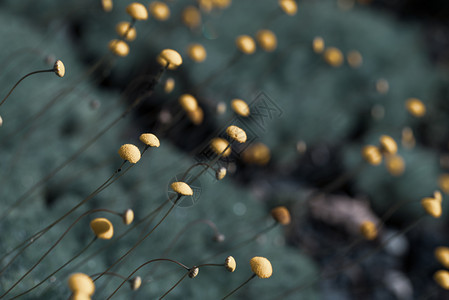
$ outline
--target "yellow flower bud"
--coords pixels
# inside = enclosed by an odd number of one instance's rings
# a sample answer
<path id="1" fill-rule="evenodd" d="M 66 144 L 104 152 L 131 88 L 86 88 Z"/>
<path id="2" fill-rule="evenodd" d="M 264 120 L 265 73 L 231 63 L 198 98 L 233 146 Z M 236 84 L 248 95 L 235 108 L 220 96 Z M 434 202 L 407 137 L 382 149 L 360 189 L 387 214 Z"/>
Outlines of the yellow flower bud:
<path id="1" fill-rule="evenodd" d="M 288 15 L 292 16 L 296 14 L 297 12 L 297 3 L 293 0 L 279 0 L 279 4 L 282 11 Z"/>
<path id="2" fill-rule="evenodd" d="M 197 109 L 198 108 L 198 104 L 196 98 L 189 94 L 184 94 L 180 96 L 178 100 L 179 103 L 186 112 L 193 111 Z"/>
<path id="3" fill-rule="evenodd" d="M 434 280 L 443 288 L 447 290 L 449 290 L 449 272 L 445 270 L 438 270 L 434 275 Z"/>
<path id="4" fill-rule="evenodd" d="M 3 124 L 3 120 L 1 116 L 0 117 L 0 128 Z"/>
<path id="5" fill-rule="evenodd" d="M 214 6 L 220 9 L 224 9 L 228 7 L 231 3 L 233 1 L 229 0 L 212 0 Z"/>
<path id="6" fill-rule="evenodd" d="M 360 52 L 353 50 L 354 51 L 350 51 L 347 55 L 347 60 L 349 65 L 353 68 L 357 68 L 361 66 L 363 62 L 363 58 Z"/>
<path id="7" fill-rule="evenodd" d="M 139 289 L 142 283 L 142 280 L 140 276 L 137 276 L 135 277 L 129 281 L 130 285 L 132 290 L 134 291 Z"/>
<path id="8" fill-rule="evenodd" d="M 363 237 L 368 240 L 372 240 L 376 238 L 378 234 L 376 226 L 373 222 L 369 221 L 364 221 L 360 226 L 360 231 Z"/>
<path id="9" fill-rule="evenodd" d="M 426 112 L 426 108 L 423 102 L 416 98 L 408 98 L 405 105 L 408 112 L 413 116 L 418 118 L 424 116 Z"/>
<path id="10" fill-rule="evenodd" d="M 269 260 L 263 257 L 253 257 L 250 261 L 250 265 L 253 273 L 254 273 L 260 278 L 267 278 L 271 277 L 272 273 L 272 266 Z"/>
<path id="11" fill-rule="evenodd" d="M 113 3 L 112 0 L 103 0 L 101 1 L 102 7 L 102 8 L 105 12 L 109 12 L 112 11 L 113 7 Z"/>
<path id="12" fill-rule="evenodd" d="M 114 231 L 112 223 L 109 220 L 105 218 L 96 218 L 90 222 L 90 226 L 92 230 L 97 237 L 97 238 L 104 239 L 110 239 L 113 237 Z"/>
<path id="13" fill-rule="evenodd" d="M 158 62 L 161 66 L 166 67 L 166 65 L 169 70 L 173 70 L 179 67 L 182 63 L 182 58 L 180 54 L 176 51 L 171 49 L 165 49 L 158 55 L 157 60 Z"/>
<path id="14" fill-rule="evenodd" d="M 119 149 L 118 153 L 122 159 L 128 161 L 133 164 L 137 163 L 140 160 L 141 156 L 140 150 L 134 145 L 132 144 L 123 144 Z"/>
<path id="15" fill-rule="evenodd" d="M 441 174 L 438 179 L 438 184 L 440 188 L 445 194 L 449 194 L 449 174 L 445 173 L 443 174 Z"/>
<path id="16" fill-rule="evenodd" d="M 379 165 L 382 161 L 382 155 L 379 149 L 375 146 L 371 145 L 368 145 L 363 147 L 361 152 L 362 154 L 362 158 L 370 164 L 373 165 Z"/>
<path id="17" fill-rule="evenodd" d="M 185 25 L 191 29 L 196 28 L 200 25 L 201 21 L 201 16 L 200 12 L 196 7 L 192 6 L 188 6 L 183 10 L 182 15 L 182 20 Z"/>
<path id="18" fill-rule="evenodd" d="M 65 67 L 62 61 L 61 60 L 57 60 L 54 65 L 53 69 L 56 75 L 62 78 L 65 74 Z"/>
<path id="19" fill-rule="evenodd" d="M 94 294 L 95 290 L 95 286 L 93 280 L 87 275 L 83 273 L 75 273 L 69 276 L 68 283 L 69 288 L 73 293 L 77 293 L 88 294 L 86 295 L 91 296 Z"/>
<path id="20" fill-rule="evenodd" d="M 435 218 L 439 218 L 441 215 L 442 214 L 442 210 L 441 203 L 437 200 L 433 198 L 423 198 L 421 201 L 422 206 L 426 212 L 430 215 Z"/>
<path id="21" fill-rule="evenodd" d="M 325 47 L 325 43 L 323 38 L 318 36 L 313 39 L 312 48 L 313 46 L 313 51 L 316 53 L 321 53 L 323 52 Z"/>
<path id="22" fill-rule="evenodd" d="M 122 219 L 125 225 L 129 225 L 133 222 L 134 218 L 134 213 L 132 209 L 127 209 L 122 215 Z"/>
<path id="23" fill-rule="evenodd" d="M 171 188 L 180 195 L 189 196 L 193 195 L 193 191 L 189 185 L 187 183 L 183 182 L 174 182 L 171 184 Z"/>
<path id="24" fill-rule="evenodd" d="M 84 293 L 80 292 L 76 292 L 69 298 L 72 300 L 91 300 L 91 297 L 88 295 Z"/>
<path id="25" fill-rule="evenodd" d="M 256 143 L 251 145 L 242 152 L 242 157 L 243 161 L 249 164 L 265 165 L 269 162 L 271 158 L 271 154 L 270 150 L 265 144 L 261 143 Z"/>
<path id="26" fill-rule="evenodd" d="M 127 43 L 121 40 L 114 39 L 110 41 L 108 45 L 110 51 L 115 55 L 123 57 L 128 55 L 129 53 L 129 47 Z"/>
<path id="27" fill-rule="evenodd" d="M 449 268 L 449 248 L 441 246 L 436 248 L 434 253 L 437 260 L 437 261 L 441 263 L 444 267 Z"/>
<path id="28" fill-rule="evenodd" d="M 193 267 L 195 268 L 192 268 L 189 272 L 188 276 L 193 279 L 194 278 L 198 275 L 199 272 L 199 268 L 197 267 Z"/>
<path id="29" fill-rule="evenodd" d="M 255 42 L 253 38 L 247 35 L 241 35 L 239 36 L 238 36 L 235 42 L 238 49 L 239 50 L 243 53 L 246 54 L 253 54 L 256 50 L 256 46 Z"/>
<path id="30" fill-rule="evenodd" d="M 233 99 L 231 102 L 231 107 L 234 111 L 237 114 L 241 116 L 245 117 L 249 116 L 250 112 L 250 111 L 249 107 L 246 102 L 240 99 Z"/>
<path id="31" fill-rule="evenodd" d="M 441 203 L 442 201 L 442 195 L 440 191 L 434 191 L 434 199 Z"/>
<path id="32" fill-rule="evenodd" d="M 334 67 L 338 67 L 342 65 L 344 61 L 344 58 L 342 52 L 338 49 L 334 47 L 328 47 L 324 52 L 324 60 L 330 65 Z"/>
<path id="33" fill-rule="evenodd" d="M 158 147 L 160 146 L 160 142 L 158 138 L 153 134 L 149 133 L 143 133 L 145 134 L 141 134 L 139 138 L 141 142 L 151 147 Z"/>
<path id="34" fill-rule="evenodd" d="M 277 40 L 276 36 L 272 31 L 268 30 L 259 30 L 256 34 L 256 39 L 260 47 L 264 50 L 268 52 L 273 52 L 277 47 Z"/>
<path id="35" fill-rule="evenodd" d="M 118 35 L 128 41 L 134 41 L 137 35 L 136 29 L 135 27 L 131 27 L 131 23 L 127 22 L 121 22 L 116 25 L 116 31 Z"/>
<path id="36" fill-rule="evenodd" d="M 398 148 L 396 143 L 394 139 L 391 137 L 387 135 L 382 135 L 379 140 L 380 144 L 380 151 L 386 154 L 396 154 Z"/>
<path id="37" fill-rule="evenodd" d="M 271 215 L 275 221 L 282 225 L 286 225 L 290 224 L 291 221 L 291 217 L 288 209 L 284 206 L 280 206 L 273 208 L 271 211 Z"/>
<path id="38" fill-rule="evenodd" d="M 405 163 L 402 157 L 398 155 L 387 155 L 386 158 L 386 162 L 385 160 L 387 170 L 390 174 L 394 176 L 398 176 L 402 175 L 405 169 Z"/>
<path id="39" fill-rule="evenodd" d="M 213 138 L 210 143 L 210 146 L 213 151 L 218 155 L 222 154 L 221 155 L 222 157 L 226 157 L 230 155 L 232 150 L 231 151 L 231 147 L 227 147 L 229 146 L 229 142 L 227 140 L 220 138 L 216 137 L 218 138 Z M 225 150 L 226 148 L 226 152 Z"/>
<path id="40" fill-rule="evenodd" d="M 170 10 L 167 4 L 163 2 L 157 1 L 150 3 L 149 8 L 150 13 L 156 20 L 161 21 L 166 21 L 170 16 Z"/>
<path id="41" fill-rule="evenodd" d="M 126 7 L 126 11 L 130 16 L 136 20 L 140 20 L 140 21 L 148 19 L 148 14 L 147 10 L 143 4 L 137 2 L 133 2 Z"/>
<path id="42" fill-rule="evenodd" d="M 172 78 L 168 78 L 165 83 L 164 88 L 164 92 L 168 94 L 172 92 L 175 86 L 175 80 Z"/>
<path id="43" fill-rule="evenodd" d="M 225 268 L 230 272 L 234 272 L 236 268 L 236 263 L 235 259 L 231 256 L 228 256 L 225 261 Z"/>
<path id="44" fill-rule="evenodd" d="M 187 115 L 191 122 L 195 125 L 200 125 L 203 121 L 204 117 L 204 113 L 201 107 L 198 106 L 195 110 L 187 112 Z"/>
<path id="45" fill-rule="evenodd" d="M 206 59 L 207 55 L 207 53 L 204 47 L 200 44 L 196 44 L 198 43 L 194 44 L 190 44 L 187 49 L 188 55 L 192 60 L 199 63 L 204 61 Z"/>
<path id="46" fill-rule="evenodd" d="M 242 129 L 234 125 L 230 125 L 226 130 L 227 135 L 232 139 L 238 142 L 239 143 L 245 143 L 247 139 L 247 137 L 246 132 Z"/>
<path id="47" fill-rule="evenodd" d="M 225 177 L 227 173 L 227 169 L 223 167 L 222 167 L 216 171 L 216 176 L 217 180 L 221 180 Z"/>

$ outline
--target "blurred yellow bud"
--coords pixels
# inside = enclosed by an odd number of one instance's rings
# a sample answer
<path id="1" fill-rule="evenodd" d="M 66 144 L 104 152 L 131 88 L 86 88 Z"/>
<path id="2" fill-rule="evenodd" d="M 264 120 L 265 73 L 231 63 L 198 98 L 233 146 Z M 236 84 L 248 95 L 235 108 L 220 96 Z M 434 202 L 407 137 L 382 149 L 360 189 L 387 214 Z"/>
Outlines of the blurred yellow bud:
<path id="1" fill-rule="evenodd" d="M 235 113 L 241 116 L 245 117 L 249 116 L 250 112 L 249 106 L 248 106 L 246 102 L 240 99 L 233 99 L 231 102 L 231 107 Z"/>
<path id="2" fill-rule="evenodd" d="M 86 295 L 91 296 L 94 294 L 95 290 L 95 286 L 93 280 L 87 275 L 83 273 L 75 273 L 69 276 L 68 283 L 69 288 L 73 293 L 77 293 L 88 294 Z"/>
<path id="3" fill-rule="evenodd" d="M 110 51 L 115 55 L 123 57 L 128 55 L 129 53 L 129 47 L 127 43 L 121 40 L 113 39 L 115 40 L 111 40 L 108 45 Z"/>
<path id="4" fill-rule="evenodd" d="M 373 222 L 369 221 L 364 221 L 360 226 L 360 231 L 363 237 L 368 240 L 372 240 L 376 238 L 378 234 L 376 226 Z"/>
<path id="5" fill-rule="evenodd" d="M 412 116 L 417 117 L 422 117 L 424 116 L 426 112 L 426 108 L 423 102 L 416 98 L 408 98 L 405 104 L 407 110 Z"/>
<path id="6" fill-rule="evenodd" d="M 279 0 L 279 4 L 282 11 L 288 15 L 292 16 L 296 14 L 297 12 L 297 3 L 293 0 Z"/>
<path id="7" fill-rule="evenodd" d="M 171 49 L 165 49 L 158 55 L 157 60 L 158 62 L 161 66 L 166 67 L 170 70 L 173 70 L 177 68 L 183 63 L 181 55 L 176 51 Z"/>
<path id="8" fill-rule="evenodd" d="M 378 147 L 372 145 L 368 145 L 363 147 L 361 152 L 362 154 L 362 158 L 367 162 L 372 165 L 379 165 L 382 161 L 382 155 Z"/>
<path id="9" fill-rule="evenodd" d="M 246 54 L 253 54 L 256 50 L 256 46 L 255 42 L 253 38 L 247 35 L 241 35 L 237 37 L 235 42 L 238 49 L 239 50 L 243 53 Z"/>
<path id="10" fill-rule="evenodd" d="M 196 28 L 200 25 L 201 21 L 201 14 L 199 10 L 194 6 L 188 6 L 183 10 L 182 15 L 182 20 L 185 25 L 191 29 Z"/>
<path id="11" fill-rule="evenodd" d="M 322 53 L 324 51 L 325 45 L 324 39 L 321 37 L 318 36 L 313 39 L 313 41 L 312 45 L 314 53 Z"/>
<path id="12" fill-rule="evenodd" d="M 142 21 L 148 19 L 148 12 L 144 5 L 140 3 L 136 2 L 133 2 L 126 7 L 126 11 L 133 19 Z"/>
<path id="13" fill-rule="evenodd" d="M 222 154 L 221 155 L 222 157 L 226 157 L 230 155 L 231 153 L 231 149 L 229 146 L 229 142 L 226 140 L 218 137 L 211 140 L 210 145 L 211 149 L 218 155 Z M 226 152 L 225 150 L 226 148 Z"/>
<path id="14" fill-rule="evenodd" d="M 330 65 L 334 67 L 338 67 L 342 65 L 344 61 L 344 58 L 342 53 L 338 48 L 332 47 L 328 47 L 330 48 L 325 49 L 324 54 L 324 60 Z"/>
<path id="15" fill-rule="evenodd" d="M 264 29 L 265 30 L 259 30 L 256 34 L 256 39 L 260 47 L 264 50 L 268 52 L 273 52 L 277 47 L 277 40 L 276 36 L 272 31 Z"/>
<path id="16" fill-rule="evenodd" d="M 187 51 L 188 52 L 188 56 L 194 61 L 199 63 L 204 61 L 206 59 L 207 55 L 207 53 L 204 47 L 200 44 L 190 44 Z"/>
<path id="17" fill-rule="evenodd" d="M 149 4 L 149 11 L 151 15 L 155 19 L 159 21 L 166 21 L 170 16 L 170 10 L 167 4 L 163 2 L 159 1 L 155 1 Z"/>
<path id="18" fill-rule="evenodd" d="M 123 38 L 128 41 L 132 41 L 136 39 L 137 33 L 135 27 L 131 27 L 131 23 L 129 22 L 121 22 L 117 24 L 116 29 L 117 34 L 122 38 Z"/>
<path id="19" fill-rule="evenodd" d="M 444 289 L 449 290 L 449 272 L 445 270 L 438 270 L 434 275 L 434 279 L 437 283 L 439 285 Z"/>

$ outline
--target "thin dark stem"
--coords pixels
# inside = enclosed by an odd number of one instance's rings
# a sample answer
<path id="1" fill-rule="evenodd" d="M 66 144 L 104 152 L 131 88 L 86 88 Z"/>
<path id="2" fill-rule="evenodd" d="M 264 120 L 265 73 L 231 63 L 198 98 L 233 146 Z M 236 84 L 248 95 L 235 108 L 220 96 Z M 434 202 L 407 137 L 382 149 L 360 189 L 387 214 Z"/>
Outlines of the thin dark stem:
<path id="1" fill-rule="evenodd" d="M 178 286 L 186 277 L 189 273 L 187 271 L 187 273 L 183 275 L 177 283 L 173 286 L 163 295 L 158 299 L 162 299 Z"/>
<path id="2" fill-rule="evenodd" d="M 255 278 L 256 274 L 253 274 L 253 275 L 239 286 L 228 294 L 223 298 L 221 299 L 224 300 L 229 297 L 242 287 L 248 283 L 248 282 L 254 278 Z"/>
<path id="3" fill-rule="evenodd" d="M 108 275 L 117 277 L 122 279 L 126 281 L 127 279 L 127 278 L 119 274 L 112 272 L 108 272 L 103 275 Z M 92 278 L 101 274 L 102 273 L 95 273 L 95 274 L 88 276 Z"/>
<path id="4" fill-rule="evenodd" d="M 4 103 L 14 90 L 20 83 L 22 81 L 26 78 L 34 74 L 48 72 L 54 72 L 54 70 L 53 69 L 50 69 L 46 70 L 41 70 L 32 72 L 24 76 L 16 83 L 5 97 L 0 103 L 0 106 Z"/>
<path id="5" fill-rule="evenodd" d="M 20 294 L 10 299 L 15 299 L 26 294 L 30 292 L 41 285 L 58 272 L 62 269 L 69 264 L 83 253 L 97 240 L 97 237 L 94 237 L 84 248 L 73 257 L 44 279 L 36 285 L 35 286 Z"/>

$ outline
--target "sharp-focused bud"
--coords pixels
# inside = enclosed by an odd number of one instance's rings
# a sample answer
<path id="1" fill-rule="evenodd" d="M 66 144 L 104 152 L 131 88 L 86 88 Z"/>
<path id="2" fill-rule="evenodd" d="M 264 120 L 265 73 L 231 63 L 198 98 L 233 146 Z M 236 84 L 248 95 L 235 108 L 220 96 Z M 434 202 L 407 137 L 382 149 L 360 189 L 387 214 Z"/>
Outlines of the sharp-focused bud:
<path id="1" fill-rule="evenodd" d="M 361 152 L 362 154 L 362 158 L 367 162 L 372 165 L 379 165 L 382 161 L 382 155 L 378 147 L 372 145 L 368 145 L 363 147 Z"/>
<path id="2" fill-rule="evenodd" d="M 87 275 L 83 273 L 75 273 L 69 276 L 68 283 L 69 289 L 74 293 L 80 293 L 85 294 L 89 296 L 93 295 L 95 291 L 95 286 L 93 280 Z"/>
<path id="3" fill-rule="evenodd" d="M 153 134 L 149 133 L 145 133 L 140 135 L 139 140 L 148 146 L 153 147 L 158 147 L 160 146 L 160 142 L 158 138 Z"/>
<path id="4" fill-rule="evenodd" d="M 379 147 L 381 151 L 382 152 L 386 154 L 396 154 L 398 149 L 397 144 L 393 138 L 387 135 L 382 135 L 379 140 L 380 144 L 380 147 Z"/>
<path id="5" fill-rule="evenodd" d="M 259 30 L 256 34 L 256 39 L 260 47 L 264 50 L 268 52 L 273 52 L 277 47 L 277 40 L 276 36 L 272 31 L 264 29 L 265 30 Z"/>
<path id="6" fill-rule="evenodd" d="M 179 103 L 186 112 L 193 111 L 197 109 L 198 108 L 198 104 L 196 98 L 189 94 L 184 94 L 180 96 L 178 100 Z"/>
<path id="7" fill-rule="evenodd" d="M 405 170 L 405 163 L 402 157 L 396 154 L 392 155 L 391 154 L 386 156 L 386 158 L 385 162 L 387 170 L 391 175 L 395 176 L 399 176 L 403 174 Z"/>
<path id="8" fill-rule="evenodd" d="M 408 98 L 405 104 L 407 110 L 412 116 L 417 117 L 422 117 L 424 116 L 426 112 L 426 108 L 423 102 L 416 98 Z"/>
<path id="9" fill-rule="evenodd" d="M 363 237 L 368 240 L 372 240 L 376 238 L 378 234 L 376 225 L 373 222 L 369 221 L 364 221 L 360 226 L 360 231 Z"/>
<path id="10" fill-rule="evenodd" d="M 238 142 L 239 143 L 245 143 L 247 139 L 247 137 L 246 132 L 242 129 L 234 125 L 230 125 L 226 130 L 227 135 L 232 139 Z"/>
<path id="11" fill-rule="evenodd" d="M 104 239 L 110 239 L 113 237 L 114 231 L 112 223 L 109 220 L 105 218 L 96 218 L 90 222 L 90 226 L 92 230 L 97 237 L 97 238 Z"/>
<path id="12" fill-rule="evenodd" d="M 344 61 L 344 57 L 341 51 L 337 48 L 333 47 L 330 47 L 325 50 L 323 55 L 326 62 L 333 67 L 338 67 L 342 65 Z"/>
<path id="13" fill-rule="evenodd" d="M 113 3 L 112 0 L 102 0 L 101 3 L 103 11 L 108 12 L 112 11 L 113 7 Z"/>
<path id="14" fill-rule="evenodd" d="M 280 206 L 273 208 L 271 211 L 271 215 L 275 221 L 282 225 L 286 225 L 290 224 L 291 221 L 291 217 L 288 209 L 284 206 Z"/>
<path id="15" fill-rule="evenodd" d="M 151 15 L 155 19 L 159 21 L 166 21 L 170 16 L 170 10 L 167 4 L 163 2 L 159 1 L 156 1 L 149 4 L 149 11 Z"/>
<path id="16" fill-rule="evenodd" d="M 197 267 L 193 267 L 195 268 L 192 268 L 189 272 L 188 276 L 191 278 L 195 278 L 197 276 L 199 272 L 199 268 Z"/>
<path id="17" fill-rule="evenodd" d="M 189 185 L 187 183 L 183 182 L 174 182 L 170 185 L 172 189 L 172 190 L 181 195 L 188 196 L 189 196 L 193 195 L 193 191 Z"/>
<path id="18" fill-rule="evenodd" d="M 323 38 L 318 36 L 313 39 L 312 48 L 313 46 L 313 51 L 316 53 L 321 53 L 323 52 L 325 47 L 325 43 Z"/>
<path id="19" fill-rule="evenodd" d="M 435 218 L 439 218 L 441 216 L 442 212 L 442 208 L 441 203 L 437 200 L 433 198 L 424 198 L 421 200 L 421 204 L 425 211 L 430 215 Z"/>
<path id="20" fill-rule="evenodd" d="M 175 80 L 172 78 L 167 78 L 167 79 L 164 86 L 164 92 L 168 94 L 172 92 L 174 90 L 175 84 Z"/>
<path id="21" fill-rule="evenodd" d="M 109 49 L 113 54 L 118 56 L 123 57 L 127 56 L 129 53 L 129 47 L 127 43 L 121 40 L 114 39 L 110 41 L 108 45 Z"/>
<path id="22" fill-rule="evenodd" d="M 128 41 L 132 41 L 136 39 L 137 33 L 136 28 L 132 26 L 130 22 L 121 22 L 116 25 L 116 31 L 118 35 Z"/>
<path id="23" fill-rule="evenodd" d="M 129 280 L 130 286 L 133 291 L 138 290 L 140 287 L 142 283 L 142 280 L 140 276 L 137 276 Z"/>
<path id="24" fill-rule="evenodd" d="M 246 54 L 253 54 L 256 50 L 256 46 L 255 42 L 253 38 L 247 35 L 241 35 L 239 36 L 238 36 L 235 42 L 238 49 L 239 50 L 243 53 Z"/>
<path id="25" fill-rule="evenodd" d="M 204 47 L 200 44 L 190 44 L 187 50 L 188 54 L 189 57 L 194 61 L 199 63 L 204 61 L 206 59 L 207 55 L 207 53 Z"/>
<path id="26" fill-rule="evenodd" d="M 126 11 L 133 19 L 142 21 L 148 19 L 148 12 L 144 5 L 140 3 L 136 2 L 133 2 L 126 7 Z"/>
<path id="27" fill-rule="evenodd" d="M 166 67 L 170 70 L 173 70 L 177 68 L 183 63 L 181 55 L 176 51 L 171 49 L 165 49 L 158 55 L 157 60 L 158 62 L 161 66 Z"/>
<path id="28" fill-rule="evenodd" d="M 195 110 L 191 111 L 188 111 L 187 114 L 188 117 L 193 124 L 198 126 L 199 125 L 203 122 L 204 117 L 204 113 L 201 107 L 198 106 Z"/>
<path id="29" fill-rule="evenodd" d="M 434 279 L 437 283 L 439 285 L 443 288 L 447 290 L 449 290 L 449 272 L 445 270 L 438 270 L 434 275 Z"/>
<path id="30" fill-rule="evenodd" d="M 250 115 L 250 109 L 246 102 L 240 99 L 233 99 L 231 102 L 231 107 L 235 113 L 241 116 L 246 117 Z"/>
<path id="31" fill-rule="evenodd" d="M 436 248 L 434 253 L 437 260 L 437 261 L 441 263 L 444 267 L 449 268 L 449 248 L 441 246 Z"/>
<path id="32" fill-rule="evenodd" d="M 297 3 L 293 0 L 279 0 L 279 4 L 282 11 L 288 15 L 292 16 L 296 14 L 297 12 Z"/>
<path id="33" fill-rule="evenodd" d="M 271 277 L 273 270 L 272 271 L 272 266 L 269 260 L 263 257 L 254 257 L 250 260 L 250 264 L 252 272 L 258 276 L 259 278 L 263 278 L 263 279 Z"/>
<path id="34" fill-rule="evenodd" d="M 228 256 L 225 261 L 225 268 L 230 272 L 234 272 L 236 268 L 236 263 L 235 259 L 231 256 Z"/>
<path id="35" fill-rule="evenodd" d="M 127 209 L 122 215 L 122 219 L 125 225 L 129 225 L 133 222 L 134 218 L 134 213 L 132 209 Z"/>
<path id="36" fill-rule="evenodd" d="M 219 168 L 216 172 L 216 178 L 217 180 L 221 180 L 226 176 L 227 172 L 226 168 L 223 167 Z"/>
<path id="37" fill-rule="evenodd" d="M 199 27 L 199 26 L 201 22 L 201 14 L 199 10 L 194 6 L 188 6 L 183 10 L 182 15 L 182 20 L 185 25 L 191 29 Z"/>
<path id="38" fill-rule="evenodd" d="M 132 144 L 123 144 L 119 149 L 118 153 L 122 159 L 128 161 L 133 164 L 137 163 L 140 160 L 141 156 L 140 150 L 134 145 Z"/>
<path id="39" fill-rule="evenodd" d="M 57 60 L 54 65 L 53 69 L 56 75 L 62 78 L 65 74 L 65 67 L 62 61 L 61 60 Z"/>
<path id="40" fill-rule="evenodd" d="M 211 149 L 218 155 L 221 155 L 222 157 L 226 157 L 230 155 L 232 151 L 228 141 L 224 139 L 218 137 L 211 140 L 210 145 Z M 225 150 L 226 148 L 226 152 Z"/>

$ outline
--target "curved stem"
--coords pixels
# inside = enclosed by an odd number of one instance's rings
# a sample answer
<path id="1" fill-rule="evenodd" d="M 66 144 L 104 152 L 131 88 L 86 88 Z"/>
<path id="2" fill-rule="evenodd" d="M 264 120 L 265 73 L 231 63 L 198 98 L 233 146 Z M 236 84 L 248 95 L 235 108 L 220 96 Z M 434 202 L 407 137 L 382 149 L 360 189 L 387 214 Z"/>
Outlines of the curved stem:
<path id="1" fill-rule="evenodd" d="M 248 282 L 254 278 L 255 278 L 256 274 L 253 274 L 253 275 L 239 286 L 228 294 L 223 298 L 221 299 L 224 300 L 229 297 L 242 287 L 248 283 Z"/>
<path id="2" fill-rule="evenodd" d="M 177 283 L 168 290 L 165 294 L 160 297 L 160 299 L 162 299 L 178 286 L 187 276 L 189 274 L 188 272 L 184 274 Z"/>

